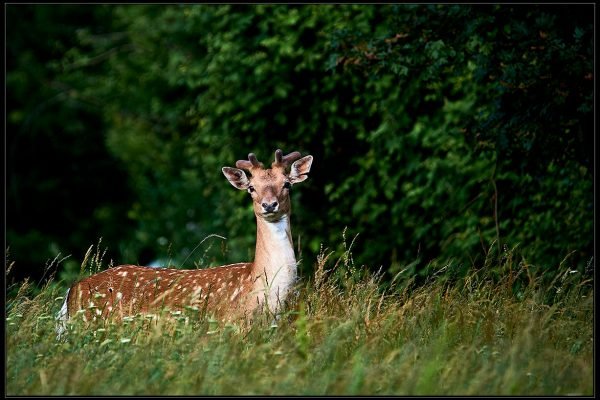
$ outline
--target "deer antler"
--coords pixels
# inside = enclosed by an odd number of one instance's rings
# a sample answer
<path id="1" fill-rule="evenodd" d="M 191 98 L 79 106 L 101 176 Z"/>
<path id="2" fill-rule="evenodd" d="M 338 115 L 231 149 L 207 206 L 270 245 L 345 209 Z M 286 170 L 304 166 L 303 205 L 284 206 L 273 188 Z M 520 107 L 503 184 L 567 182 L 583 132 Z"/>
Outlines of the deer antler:
<path id="1" fill-rule="evenodd" d="M 295 161 L 301 157 L 301 153 L 297 151 L 292 152 L 285 156 L 284 157 L 281 149 L 277 149 L 275 152 L 275 160 L 272 164 L 273 169 L 275 167 L 285 168 Z"/>
<path id="2" fill-rule="evenodd" d="M 242 169 L 250 170 L 256 168 L 263 168 L 263 164 L 258 161 L 257 158 L 254 153 L 249 153 L 248 158 L 248 160 L 238 160 L 236 163 L 236 167 Z"/>

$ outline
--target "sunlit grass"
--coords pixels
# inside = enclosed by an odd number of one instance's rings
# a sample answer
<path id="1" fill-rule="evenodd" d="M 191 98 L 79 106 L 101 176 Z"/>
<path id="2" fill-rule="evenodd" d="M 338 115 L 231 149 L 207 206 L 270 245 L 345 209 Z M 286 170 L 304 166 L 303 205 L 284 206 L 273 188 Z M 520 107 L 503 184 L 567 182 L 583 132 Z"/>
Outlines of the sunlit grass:
<path id="1" fill-rule="evenodd" d="M 593 395 L 593 288 L 578 274 L 566 269 L 550 284 L 542 285 L 541 280 L 530 275 L 523 264 L 508 266 L 506 275 L 491 274 L 483 268 L 462 277 L 451 277 L 452 264 L 445 265 L 442 272 L 422 284 L 415 284 L 413 277 L 398 275 L 391 286 L 381 278 L 353 265 L 348 253 L 337 258 L 323 250 L 318 259 L 314 276 L 300 284 L 284 315 L 276 320 L 266 316 L 248 324 L 222 324 L 191 309 L 180 312 L 164 310 L 154 315 L 131 316 L 120 323 L 113 321 L 88 325 L 74 317 L 64 341 L 56 341 L 54 316 L 62 304 L 64 288 L 49 284 L 37 295 L 31 296 L 26 284 L 9 302 L 6 321 L 7 369 L 7 395 L 427 395 Z"/>

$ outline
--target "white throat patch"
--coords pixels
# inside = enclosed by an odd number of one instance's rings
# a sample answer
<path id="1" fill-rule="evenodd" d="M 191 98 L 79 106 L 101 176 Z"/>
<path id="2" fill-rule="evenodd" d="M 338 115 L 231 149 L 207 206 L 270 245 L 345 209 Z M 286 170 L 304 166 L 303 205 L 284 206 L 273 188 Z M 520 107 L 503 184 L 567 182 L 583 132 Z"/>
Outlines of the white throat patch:
<path id="1" fill-rule="evenodd" d="M 291 240 L 288 234 L 289 223 L 288 222 L 288 216 L 284 216 L 280 221 L 265 224 L 269 233 L 268 243 L 271 250 L 269 253 L 268 267 L 266 266 L 268 292 L 267 299 L 269 307 L 272 311 L 278 309 L 282 300 L 286 297 L 287 293 L 291 287 L 296 282 L 297 274 L 297 265 Z"/>

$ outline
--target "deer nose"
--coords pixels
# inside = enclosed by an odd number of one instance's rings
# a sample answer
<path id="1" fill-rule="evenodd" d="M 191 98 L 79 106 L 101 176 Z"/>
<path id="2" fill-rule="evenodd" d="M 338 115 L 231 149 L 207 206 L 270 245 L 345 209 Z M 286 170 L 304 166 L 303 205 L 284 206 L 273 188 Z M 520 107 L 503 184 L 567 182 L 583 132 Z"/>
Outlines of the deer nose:
<path id="1" fill-rule="evenodd" d="M 269 203 L 271 204 L 264 202 L 261 204 L 264 211 L 264 212 L 268 213 L 272 212 L 277 211 L 278 203 L 277 201 L 273 201 L 275 202 Z"/>

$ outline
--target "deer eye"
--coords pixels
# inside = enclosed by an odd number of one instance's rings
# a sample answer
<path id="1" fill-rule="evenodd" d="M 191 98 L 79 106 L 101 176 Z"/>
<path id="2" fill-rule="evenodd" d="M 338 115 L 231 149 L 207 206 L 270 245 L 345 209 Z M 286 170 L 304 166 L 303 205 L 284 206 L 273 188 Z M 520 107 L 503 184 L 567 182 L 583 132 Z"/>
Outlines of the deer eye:
<path id="1" fill-rule="evenodd" d="M 285 182 L 283 187 L 286 189 L 290 189 L 292 185 L 291 184 L 289 181 L 287 181 Z"/>
<path id="2" fill-rule="evenodd" d="M 247 190 L 248 190 L 249 193 L 251 193 L 255 191 L 255 188 L 254 187 L 250 185 Z"/>

